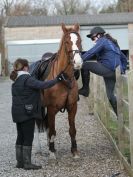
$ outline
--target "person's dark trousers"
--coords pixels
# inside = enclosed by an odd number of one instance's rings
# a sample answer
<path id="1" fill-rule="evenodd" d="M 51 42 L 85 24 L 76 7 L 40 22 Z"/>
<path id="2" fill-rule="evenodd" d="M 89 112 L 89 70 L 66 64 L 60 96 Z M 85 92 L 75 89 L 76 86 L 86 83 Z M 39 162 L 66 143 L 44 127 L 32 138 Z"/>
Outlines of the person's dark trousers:
<path id="1" fill-rule="evenodd" d="M 36 119 L 30 119 L 30 120 L 22 122 L 23 123 L 18 123 L 16 124 L 17 130 L 17 134 L 16 147 L 22 146 L 21 151 L 17 151 L 18 149 L 17 147 L 16 150 L 16 155 L 17 165 L 19 162 L 19 165 L 21 160 L 22 167 L 22 168 L 30 170 L 28 169 L 39 169 L 42 167 L 31 164 L 31 158 L 32 144 L 34 136 L 35 120 Z M 18 162 L 18 160 L 20 156 L 23 157 Z"/>
<path id="2" fill-rule="evenodd" d="M 17 136 L 16 145 L 31 146 L 32 146 L 32 144 L 34 136 L 35 120 L 36 119 L 32 119 L 19 123 L 16 124 L 17 130 Z"/>
<path id="3" fill-rule="evenodd" d="M 88 71 L 98 75 L 101 76 L 105 77 L 104 78 L 106 88 L 107 96 L 111 105 L 113 109 L 117 116 L 117 102 L 116 98 L 114 94 L 114 90 L 116 81 L 116 78 L 115 71 L 113 71 L 104 66 L 103 64 L 99 62 L 89 61 L 90 62 L 85 62 L 82 67 L 84 71 L 85 70 L 89 70 Z"/>
<path id="4" fill-rule="evenodd" d="M 86 97 L 90 96 L 89 95 L 89 88 L 90 74 L 89 70 L 87 70 L 81 69 L 81 75 L 82 83 L 83 85 L 81 89 L 80 88 L 78 92 L 81 96 L 82 95 Z"/>

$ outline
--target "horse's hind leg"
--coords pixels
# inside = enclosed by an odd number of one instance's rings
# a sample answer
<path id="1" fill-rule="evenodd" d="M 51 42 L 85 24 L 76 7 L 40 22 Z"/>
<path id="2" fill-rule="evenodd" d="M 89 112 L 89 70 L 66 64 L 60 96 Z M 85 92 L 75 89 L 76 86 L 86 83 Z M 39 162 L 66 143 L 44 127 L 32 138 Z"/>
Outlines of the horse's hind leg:
<path id="1" fill-rule="evenodd" d="M 75 121 L 75 117 L 77 110 L 77 103 L 75 103 L 70 111 L 68 111 L 68 115 L 69 125 L 69 132 L 71 139 L 71 151 L 74 157 L 75 158 L 79 158 L 79 154 L 77 150 L 76 135 Z"/>

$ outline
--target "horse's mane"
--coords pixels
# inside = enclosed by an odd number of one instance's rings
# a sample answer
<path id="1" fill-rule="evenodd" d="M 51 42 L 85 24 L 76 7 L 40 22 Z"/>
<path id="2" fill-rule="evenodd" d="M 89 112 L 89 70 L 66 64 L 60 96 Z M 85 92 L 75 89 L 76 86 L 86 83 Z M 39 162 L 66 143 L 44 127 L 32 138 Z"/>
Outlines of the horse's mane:
<path id="1" fill-rule="evenodd" d="M 59 49 L 57 53 L 59 53 L 63 44 L 63 42 L 64 34 L 63 34 L 60 42 Z"/>

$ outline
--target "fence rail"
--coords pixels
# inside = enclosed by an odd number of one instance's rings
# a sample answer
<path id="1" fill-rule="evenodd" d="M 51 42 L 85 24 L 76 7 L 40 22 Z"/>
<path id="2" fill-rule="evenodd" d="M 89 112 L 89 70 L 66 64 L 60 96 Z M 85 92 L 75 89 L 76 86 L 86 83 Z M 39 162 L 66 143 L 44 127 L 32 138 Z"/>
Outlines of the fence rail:
<path id="1" fill-rule="evenodd" d="M 120 74 L 120 70 L 121 69 L 117 68 L 116 75 L 116 94 L 117 98 L 118 116 L 116 116 L 111 107 L 108 101 L 106 94 L 105 85 L 102 77 L 98 76 L 94 74 L 91 74 L 91 81 L 90 88 L 91 92 L 88 99 L 90 113 L 94 113 L 94 114 L 98 119 L 103 127 L 103 128 L 115 147 L 116 151 L 130 175 L 131 176 L 133 177 L 133 71 L 128 72 L 125 76 Z"/>

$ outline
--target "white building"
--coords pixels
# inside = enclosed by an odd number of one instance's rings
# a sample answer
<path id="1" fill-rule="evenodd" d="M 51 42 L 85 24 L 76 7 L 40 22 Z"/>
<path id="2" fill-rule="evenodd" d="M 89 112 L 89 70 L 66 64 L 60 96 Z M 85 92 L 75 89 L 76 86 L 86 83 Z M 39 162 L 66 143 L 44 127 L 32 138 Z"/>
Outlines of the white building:
<path id="1" fill-rule="evenodd" d="M 106 32 L 111 34 L 115 38 L 116 38 L 120 46 L 121 50 L 128 54 L 129 47 L 128 32 L 128 25 L 133 23 L 133 13 L 107 13 L 109 14 L 89 15 L 79 15 L 57 16 L 23 16 L 9 17 L 6 22 L 4 28 L 5 53 L 5 58 L 9 64 L 9 68 L 16 58 L 20 57 L 23 58 L 27 58 L 31 62 L 41 59 L 41 56 L 46 52 L 57 52 L 59 47 L 59 43 L 62 35 L 61 24 L 62 23 L 70 26 L 76 23 L 80 24 L 80 32 L 82 41 L 82 45 L 84 52 L 93 46 L 92 41 L 86 37 L 86 36 L 94 26 L 100 26 L 104 28 Z"/>

